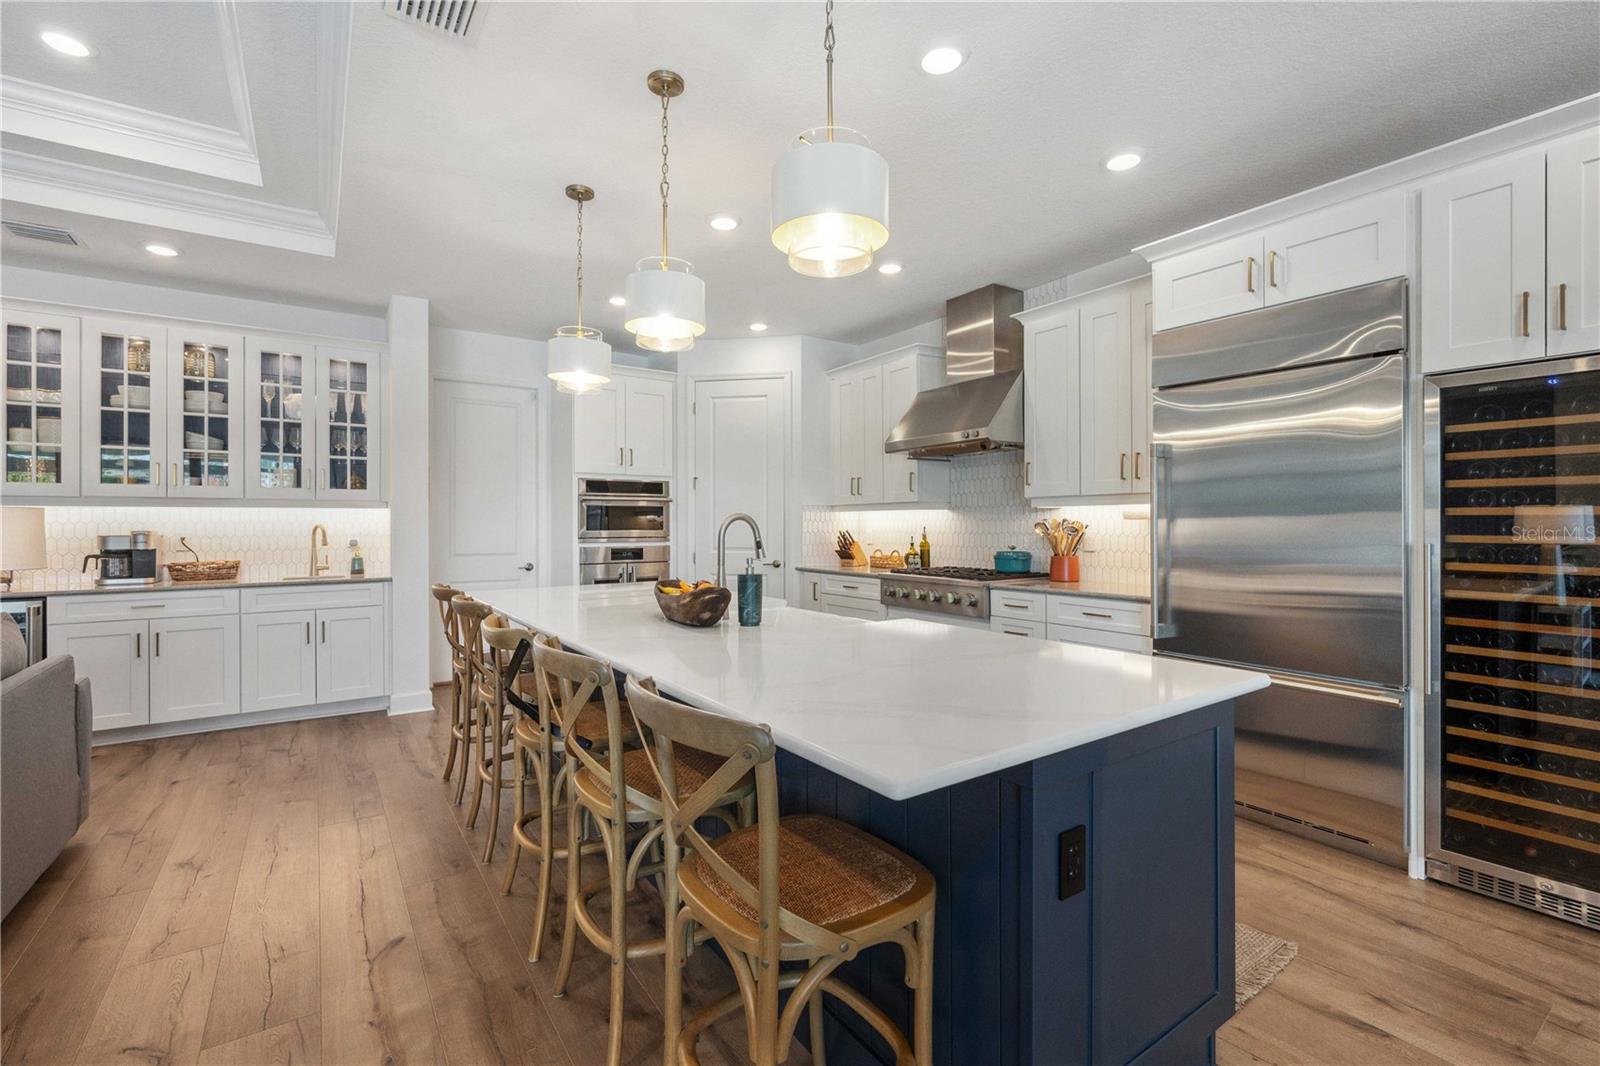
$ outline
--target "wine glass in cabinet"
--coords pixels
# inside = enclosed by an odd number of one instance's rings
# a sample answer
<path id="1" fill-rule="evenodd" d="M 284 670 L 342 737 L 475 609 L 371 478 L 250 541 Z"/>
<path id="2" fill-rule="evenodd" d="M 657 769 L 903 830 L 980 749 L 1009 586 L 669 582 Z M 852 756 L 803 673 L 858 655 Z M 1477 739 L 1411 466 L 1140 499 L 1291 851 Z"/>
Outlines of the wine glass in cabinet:
<path id="1" fill-rule="evenodd" d="M 316 498 L 315 423 L 315 362 L 313 345 L 287 338 L 251 337 L 247 340 L 245 403 L 251 412 L 246 428 L 247 444 L 245 495 L 250 498 L 289 500 Z"/>
<path id="2" fill-rule="evenodd" d="M 243 458 L 240 399 L 244 377 L 242 370 L 243 338 L 238 335 L 176 325 L 168 329 L 169 417 L 167 426 L 169 463 L 167 496 L 171 497 L 238 498 L 243 496 Z"/>
<path id="3" fill-rule="evenodd" d="M 371 350 L 335 348 L 317 345 L 317 414 L 318 466 L 316 498 L 329 500 L 376 501 L 382 498 L 379 448 L 381 413 L 381 365 L 379 353 Z"/>

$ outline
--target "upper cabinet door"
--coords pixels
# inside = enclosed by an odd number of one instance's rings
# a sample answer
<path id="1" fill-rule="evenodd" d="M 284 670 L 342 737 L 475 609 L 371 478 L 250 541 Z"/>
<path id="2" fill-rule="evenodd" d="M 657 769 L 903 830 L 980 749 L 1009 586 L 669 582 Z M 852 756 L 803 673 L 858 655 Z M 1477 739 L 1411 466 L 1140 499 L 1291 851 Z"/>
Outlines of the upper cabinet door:
<path id="1" fill-rule="evenodd" d="M 1081 306 L 1081 400 L 1078 405 L 1079 422 L 1080 490 L 1083 495 L 1123 494 L 1134 491 L 1129 395 L 1131 386 L 1131 351 L 1130 300 L 1128 290 L 1121 287 L 1086 299 Z"/>
<path id="2" fill-rule="evenodd" d="M 381 374 L 379 353 L 369 350 L 316 346 L 317 366 L 318 483 L 315 497 L 325 500 L 381 500 L 380 486 Z"/>
<path id="3" fill-rule="evenodd" d="M 6 308 L 4 312 L 6 385 L 5 404 L 6 444 L 5 479 L 7 492 L 30 496 L 78 496 L 81 460 L 80 406 L 82 371 L 80 364 L 80 323 L 78 319 Z"/>
<path id="4" fill-rule="evenodd" d="M 242 400 L 244 350 L 242 336 L 179 324 L 168 328 L 167 451 L 169 465 L 167 495 L 171 497 L 242 498 L 244 451 L 241 428 L 245 422 Z"/>
<path id="5" fill-rule="evenodd" d="M 1153 328 L 1153 298 L 1150 280 L 1146 278 L 1132 284 L 1129 293 L 1132 339 L 1129 385 L 1129 406 L 1130 446 L 1132 450 L 1131 483 L 1135 492 L 1149 492 L 1149 475 L 1152 404 L 1150 380 Z"/>
<path id="6" fill-rule="evenodd" d="M 1269 305 L 1317 295 L 1406 274 L 1406 199 L 1402 190 L 1387 191 L 1284 222 L 1265 230 L 1265 300 Z"/>
<path id="7" fill-rule="evenodd" d="M 919 389 L 918 355 L 909 355 L 884 364 L 881 368 L 881 438 L 885 440 L 911 405 Z M 881 497 L 884 502 L 912 502 L 918 500 L 916 480 L 918 463 L 903 452 L 883 453 L 881 467 Z M 879 452 L 883 448 L 880 439 Z"/>
<path id="8" fill-rule="evenodd" d="M 1078 495 L 1080 486 L 1078 446 L 1080 359 L 1079 332 L 1080 311 L 1076 307 L 1064 310 L 1060 319 L 1048 324 L 1030 324 L 1026 331 L 1024 347 L 1024 493 L 1028 498 Z"/>
<path id="9" fill-rule="evenodd" d="M 1576 354 L 1600 349 L 1600 127 L 1557 141 L 1547 152 L 1548 209 L 1546 314 L 1549 322 L 1547 353 L 1552 356 Z"/>
<path id="10" fill-rule="evenodd" d="M 1263 274 L 1263 241 L 1260 232 L 1158 260 L 1152 267 L 1156 309 L 1156 328 L 1160 330 L 1255 309 L 1264 305 L 1266 287 Z"/>
<path id="11" fill-rule="evenodd" d="M 1545 156 L 1542 150 L 1524 152 L 1439 178 L 1421 188 L 1421 351 L 1423 372 L 1429 373 L 1515 362 L 1544 356 L 1545 346 Z"/>
<path id="12" fill-rule="evenodd" d="M 84 496 L 160 497 L 164 495 L 163 466 L 166 456 L 166 417 L 168 386 L 167 331 L 165 326 L 129 320 L 86 319 L 83 324 L 82 386 L 83 390 L 82 447 L 82 487 Z"/>
<path id="13" fill-rule="evenodd" d="M 245 460 L 241 473 L 246 497 L 270 499 L 312 499 L 315 495 L 314 439 L 316 434 L 313 349 L 310 345 L 286 339 L 251 336 L 245 342 L 245 391 L 235 404 L 250 416 L 240 424 L 245 438 Z"/>
<path id="14" fill-rule="evenodd" d="M 624 383 L 624 416 L 627 469 L 630 474 L 669 477 L 673 469 L 673 384 L 667 381 L 629 378 Z"/>
<path id="15" fill-rule="evenodd" d="M 619 378 L 593 391 L 573 396 L 574 437 L 574 464 L 576 474 L 610 474 L 623 472 L 626 456 L 623 433 L 624 419 L 624 384 Z"/>
<path id="16" fill-rule="evenodd" d="M 859 376 L 861 412 L 861 457 L 858 469 L 858 498 L 863 502 L 882 502 L 884 490 L 884 443 L 887 433 L 884 423 L 882 380 L 881 367 L 871 367 L 861 371 Z"/>
<path id="17" fill-rule="evenodd" d="M 859 480 L 864 452 L 863 446 L 862 382 L 859 374 L 847 373 L 833 377 L 830 382 L 832 393 L 834 495 L 836 502 L 846 503 L 857 502 L 859 498 Z"/>

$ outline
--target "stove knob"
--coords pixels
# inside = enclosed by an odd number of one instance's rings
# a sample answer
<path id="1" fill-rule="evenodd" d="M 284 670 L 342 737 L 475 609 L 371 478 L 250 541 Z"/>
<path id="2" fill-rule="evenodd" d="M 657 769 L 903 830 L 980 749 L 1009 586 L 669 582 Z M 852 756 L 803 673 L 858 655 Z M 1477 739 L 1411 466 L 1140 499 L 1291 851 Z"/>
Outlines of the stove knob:
<path id="1" fill-rule="evenodd" d="M 913 598 L 918 601 L 925 599 L 925 592 L 920 589 L 913 590 Z"/>
<path id="2" fill-rule="evenodd" d="M 965 602 L 967 606 L 976 606 L 978 603 L 978 596 L 974 593 L 968 593 L 965 598 Z"/>
<path id="3" fill-rule="evenodd" d="M 908 590 L 903 587 L 899 587 L 894 590 L 897 598 L 904 599 L 908 597 Z"/>
<path id="4" fill-rule="evenodd" d="M 953 592 L 946 592 L 944 598 L 946 603 L 952 605 L 957 604 L 960 600 L 960 594 Z"/>

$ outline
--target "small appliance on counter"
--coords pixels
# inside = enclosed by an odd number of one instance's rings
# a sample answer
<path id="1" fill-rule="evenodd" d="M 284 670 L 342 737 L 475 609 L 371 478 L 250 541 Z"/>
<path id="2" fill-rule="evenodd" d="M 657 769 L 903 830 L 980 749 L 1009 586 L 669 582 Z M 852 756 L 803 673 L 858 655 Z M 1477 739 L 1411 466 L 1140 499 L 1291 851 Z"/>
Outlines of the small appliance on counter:
<path id="1" fill-rule="evenodd" d="M 95 585 L 102 587 L 115 587 L 153 585 L 160 583 L 160 565 L 154 536 L 148 531 L 134 531 L 127 534 L 115 535 L 102 535 L 97 538 L 98 551 L 84 557 L 82 571 L 88 573 L 91 560 L 97 561 L 95 572 Z"/>

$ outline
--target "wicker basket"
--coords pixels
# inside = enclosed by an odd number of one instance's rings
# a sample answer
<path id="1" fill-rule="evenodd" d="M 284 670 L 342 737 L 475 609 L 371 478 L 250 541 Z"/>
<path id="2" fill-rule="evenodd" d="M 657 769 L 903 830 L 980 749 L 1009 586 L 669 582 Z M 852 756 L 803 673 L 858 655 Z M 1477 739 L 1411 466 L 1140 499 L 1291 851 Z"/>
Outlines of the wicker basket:
<path id="1" fill-rule="evenodd" d="M 237 560 L 171 563 L 165 564 L 172 581 L 176 583 L 230 581 L 237 580 L 241 563 Z"/>
<path id="2" fill-rule="evenodd" d="M 692 592 L 670 595 L 664 592 L 659 582 L 655 588 L 655 598 L 664 616 L 671 622 L 694 627 L 707 627 L 717 624 L 724 616 L 732 599 L 732 591 L 724 587 L 711 587 Z"/>

